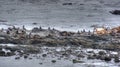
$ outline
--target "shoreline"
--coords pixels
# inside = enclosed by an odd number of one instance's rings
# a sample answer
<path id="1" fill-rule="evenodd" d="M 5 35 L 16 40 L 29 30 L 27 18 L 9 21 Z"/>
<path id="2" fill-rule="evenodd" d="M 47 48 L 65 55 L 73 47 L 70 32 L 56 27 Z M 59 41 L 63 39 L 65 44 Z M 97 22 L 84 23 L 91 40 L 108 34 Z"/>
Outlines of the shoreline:
<path id="1" fill-rule="evenodd" d="M 99 27 L 93 32 L 84 30 L 76 32 L 65 31 L 61 31 L 54 28 L 51 28 L 45 29 L 41 27 L 35 27 L 31 30 L 27 30 L 25 26 L 22 26 L 21 28 L 13 26 L 14 27 L 10 27 L 7 29 L 1 29 L 0 32 L 0 59 L 7 58 L 6 60 L 12 59 L 11 62 L 14 63 L 14 61 L 18 61 L 16 62 L 19 63 L 24 64 L 20 61 L 28 60 L 27 65 L 31 63 L 28 62 L 32 61 L 36 63 L 34 64 L 39 66 L 37 67 L 51 63 L 56 65 L 60 65 L 56 63 L 63 63 L 63 61 L 69 62 L 69 64 L 79 65 L 77 64 L 79 64 L 83 66 L 97 66 L 95 67 L 102 66 L 110 66 L 110 64 L 114 66 L 119 66 L 120 59 L 120 42 L 119 40 L 120 38 L 118 34 L 119 34 L 120 27 L 116 27 L 111 29 L 107 30 L 107 28 L 99 28 Z M 44 61 L 33 61 L 36 60 L 43 60 L 44 58 Z M 99 65 L 99 63 L 102 63 L 106 65 Z M 115 31 L 114 33 L 114 30 L 118 30 L 117 32 Z M 9 65 L 12 66 L 14 66 L 14 64 Z M 98 32 L 97 30 L 98 28 Z M 110 32 L 108 31 L 110 30 Z M 3 66 L 5 66 L 4 64 Z M 52 59 L 53 58 L 55 59 Z M 6 61 L 5 62 L 6 64 Z M 89 63 L 91 64 L 88 64 Z"/>

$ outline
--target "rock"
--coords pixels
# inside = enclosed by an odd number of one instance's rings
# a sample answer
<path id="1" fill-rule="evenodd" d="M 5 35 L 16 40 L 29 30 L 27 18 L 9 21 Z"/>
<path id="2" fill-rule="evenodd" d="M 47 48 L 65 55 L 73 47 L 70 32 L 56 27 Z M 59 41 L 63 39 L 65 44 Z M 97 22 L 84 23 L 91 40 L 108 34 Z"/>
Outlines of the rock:
<path id="1" fill-rule="evenodd" d="M 4 51 L 0 51 L 0 56 L 5 56 L 5 52 Z"/>
<path id="2" fill-rule="evenodd" d="M 104 59 L 106 61 L 111 61 L 111 57 L 107 56 L 105 56 Z"/>
<path id="3" fill-rule="evenodd" d="M 56 63 L 56 60 L 53 60 L 50 62 L 55 63 Z"/>
<path id="4" fill-rule="evenodd" d="M 33 58 L 28 58 L 31 60 Z"/>
<path id="5" fill-rule="evenodd" d="M 16 60 L 20 59 L 20 57 L 15 57 L 15 61 Z"/>
<path id="6" fill-rule="evenodd" d="M 47 57 L 47 54 L 43 54 L 42 57 Z"/>
<path id="7" fill-rule="evenodd" d="M 10 52 L 14 52 L 20 49 L 17 47 L 5 47 L 5 49 L 12 51 Z"/>
<path id="8" fill-rule="evenodd" d="M 119 57 L 115 57 L 114 60 L 115 63 L 119 63 L 120 62 Z"/>
<path id="9" fill-rule="evenodd" d="M 120 10 L 113 10 L 115 11 L 110 11 L 110 13 L 116 15 L 120 15 Z"/>
<path id="10" fill-rule="evenodd" d="M 64 3 L 61 5 L 73 5 L 73 3 Z"/>
<path id="11" fill-rule="evenodd" d="M 96 59 L 101 59 L 102 61 L 101 56 L 102 55 L 96 55 Z"/>
<path id="12" fill-rule="evenodd" d="M 31 24 L 36 25 L 38 24 L 34 22 L 34 23 Z"/>
<path id="13" fill-rule="evenodd" d="M 105 58 L 105 56 L 100 55 L 99 54 L 97 58 L 101 60 L 104 60 Z"/>
<path id="14" fill-rule="evenodd" d="M 6 55 L 7 56 L 11 56 L 15 55 L 15 54 L 11 52 L 7 52 Z"/>
<path id="15" fill-rule="evenodd" d="M 79 60 L 73 59 L 72 62 L 75 63 L 84 63 L 84 62 Z"/>
<path id="16" fill-rule="evenodd" d="M 100 55 L 104 55 L 107 54 L 103 51 L 99 51 L 98 55 L 99 54 Z"/>
<path id="17" fill-rule="evenodd" d="M 24 55 L 24 59 L 27 59 L 28 57 L 28 55 Z"/>

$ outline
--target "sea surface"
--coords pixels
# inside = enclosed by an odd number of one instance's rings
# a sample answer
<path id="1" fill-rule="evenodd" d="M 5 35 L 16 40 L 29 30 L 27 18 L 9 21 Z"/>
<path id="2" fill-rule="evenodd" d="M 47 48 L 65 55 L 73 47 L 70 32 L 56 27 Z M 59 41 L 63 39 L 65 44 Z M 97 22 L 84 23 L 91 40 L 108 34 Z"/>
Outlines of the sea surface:
<path id="1" fill-rule="evenodd" d="M 30 29 L 37 26 L 39 27 L 40 26 L 44 28 L 49 28 L 47 27 L 55 28 L 61 30 L 72 31 L 76 31 L 84 29 L 88 30 L 92 30 L 91 25 L 97 25 L 104 26 L 115 27 L 120 25 L 120 16 L 118 15 L 114 15 L 108 12 L 116 9 L 119 10 L 120 8 L 120 0 L 0 0 L 0 20 L 3 21 L 7 21 L 5 22 L 0 22 L 0 28 L 3 27 L 17 25 L 15 26 L 20 26 L 25 25 L 26 27 L 26 28 Z M 72 5 L 62 5 L 65 3 L 72 3 Z M 32 24 L 35 23 L 37 24 Z"/>

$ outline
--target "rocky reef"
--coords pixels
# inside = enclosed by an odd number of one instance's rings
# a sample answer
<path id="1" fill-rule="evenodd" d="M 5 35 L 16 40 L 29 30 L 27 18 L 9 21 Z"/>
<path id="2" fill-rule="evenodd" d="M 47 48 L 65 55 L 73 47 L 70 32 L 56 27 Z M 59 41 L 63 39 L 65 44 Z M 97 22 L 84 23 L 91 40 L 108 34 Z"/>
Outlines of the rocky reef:
<path id="1" fill-rule="evenodd" d="M 54 64 L 58 62 L 58 60 L 62 60 L 63 59 L 71 61 L 73 64 L 80 63 L 88 63 L 84 60 L 100 60 L 106 62 L 110 62 L 114 61 L 114 63 L 119 63 L 120 61 L 119 57 L 120 57 L 119 53 L 120 48 L 119 33 L 119 27 L 113 28 L 109 30 L 102 28 L 103 29 L 96 28 L 93 32 L 89 31 L 88 32 L 84 30 L 76 32 L 60 31 L 53 28 L 52 30 L 50 27 L 48 29 L 44 29 L 40 27 L 36 27 L 31 30 L 27 30 L 24 25 L 22 28 L 18 28 L 14 26 L 7 29 L 1 29 L 0 32 L 0 44 L 4 44 L 2 45 L 0 45 L 0 56 L 5 57 L 14 56 L 15 60 L 19 60 L 22 58 L 32 60 L 33 58 L 42 59 L 42 60 L 49 57 L 53 58 L 53 57 L 58 59 L 52 59 L 50 62 Z M 38 64 L 42 65 L 45 63 L 41 62 Z M 13 44 L 12 46 L 8 46 L 7 44 Z M 109 32 L 107 31 L 112 31 L 109 33 L 102 33 L 105 32 Z"/>
<path id="2" fill-rule="evenodd" d="M 9 44 L 7 43 L 16 44 L 24 44 L 31 45 L 48 46 L 81 46 L 85 48 L 90 48 L 112 50 L 120 50 L 120 47 L 119 42 L 120 44 L 119 37 L 119 27 L 118 27 L 108 30 L 104 28 L 101 29 L 97 28 L 94 30 L 94 32 L 89 31 L 87 32 L 84 30 L 76 32 L 60 31 L 53 28 L 52 30 L 50 27 L 47 29 L 43 29 L 40 27 L 36 27 L 31 30 L 27 30 L 24 25 L 22 28 L 18 28 L 14 26 L 12 27 L 11 27 L 7 29 L 1 29 L 0 32 L 0 43 L 3 44 Z M 102 33 L 104 32 L 110 32 L 108 33 Z"/>

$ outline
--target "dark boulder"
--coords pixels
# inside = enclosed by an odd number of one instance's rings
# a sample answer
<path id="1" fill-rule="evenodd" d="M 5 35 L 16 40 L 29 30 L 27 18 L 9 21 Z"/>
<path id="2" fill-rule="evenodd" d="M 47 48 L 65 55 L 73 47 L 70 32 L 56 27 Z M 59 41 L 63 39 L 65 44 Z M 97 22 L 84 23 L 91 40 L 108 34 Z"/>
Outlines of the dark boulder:
<path id="1" fill-rule="evenodd" d="M 29 60 L 32 60 L 34 58 L 29 58 Z"/>
<path id="2" fill-rule="evenodd" d="M 107 56 L 106 57 L 105 55 L 104 60 L 108 62 L 109 61 L 111 61 L 111 57 Z"/>
<path id="3" fill-rule="evenodd" d="M 56 63 L 56 60 L 53 60 L 50 62 L 55 63 Z"/>
<path id="4" fill-rule="evenodd" d="M 35 22 L 31 24 L 36 25 L 38 24 Z"/>
<path id="5" fill-rule="evenodd" d="M 27 59 L 28 57 L 28 55 L 24 55 L 24 59 Z"/>
<path id="6" fill-rule="evenodd" d="M 63 5 L 73 5 L 73 3 L 63 3 Z"/>
<path id="7" fill-rule="evenodd" d="M 119 63 L 120 61 L 119 57 L 115 57 L 114 60 L 115 63 Z"/>
<path id="8" fill-rule="evenodd" d="M 7 52 L 6 55 L 7 56 L 11 56 L 15 55 L 15 54 L 11 52 Z"/>
<path id="9" fill-rule="evenodd" d="M 4 51 L 0 51 L 0 56 L 5 56 L 5 52 Z"/>
<path id="10" fill-rule="evenodd" d="M 20 59 L 20 57 L 15 57 L 15 61 L 16 60 Z"/>
<path id="11" fill-rule="evenodd" d="M 110 11 L 110 13 L 116 15 L 120 15 L 120 10 L 113 10 L 115 11 Z"/>
<path id="12" fill-rule="evenodd" d="M 43 54 L 42 57 L 47 57 L 47 54 Z"/>

